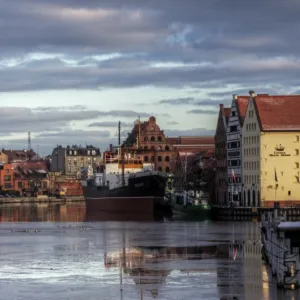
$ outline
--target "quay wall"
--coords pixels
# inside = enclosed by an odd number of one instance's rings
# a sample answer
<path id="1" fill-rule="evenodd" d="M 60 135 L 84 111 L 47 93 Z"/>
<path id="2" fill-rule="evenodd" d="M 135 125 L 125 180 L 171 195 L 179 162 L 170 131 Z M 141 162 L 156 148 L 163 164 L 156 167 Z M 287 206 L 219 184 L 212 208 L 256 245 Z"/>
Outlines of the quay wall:
<path id="1" fill-rule="evenodd" d="M 53 203 L 72 202 L 84 201 L 84 197 L 80 196 L 70 197 L 72 196 L 69 197 L 63 197 L 59 198 L 53 197 L 44 197 L 40 198 L 36 197 L 26 197 L 6 198 L 0 198 L 0 205 L 3 204 L 25 203 Z"/>

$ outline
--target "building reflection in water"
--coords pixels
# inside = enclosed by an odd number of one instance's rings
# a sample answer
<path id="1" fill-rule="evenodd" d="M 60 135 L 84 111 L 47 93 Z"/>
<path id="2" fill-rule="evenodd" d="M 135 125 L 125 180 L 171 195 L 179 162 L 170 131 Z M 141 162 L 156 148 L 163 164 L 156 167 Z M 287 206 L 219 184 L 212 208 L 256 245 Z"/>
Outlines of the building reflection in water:
<path id="1" fill-rule="evenodd" d="M 53 204 L 49 203 L 27 204 L 18 204 L 0 205 L 0 222 L 81 222 L 85 221 L 86 217 L 86 209 L 85 202 L 80 202 L 70 204 L 72 203 Z"/>

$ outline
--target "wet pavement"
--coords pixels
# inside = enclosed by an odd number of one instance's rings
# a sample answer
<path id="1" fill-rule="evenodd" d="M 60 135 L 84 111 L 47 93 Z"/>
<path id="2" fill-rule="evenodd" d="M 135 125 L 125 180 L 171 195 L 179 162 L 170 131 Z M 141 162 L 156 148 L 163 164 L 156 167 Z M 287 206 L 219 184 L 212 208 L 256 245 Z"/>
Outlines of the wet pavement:
<path id="1" fill-rule="evenodd" d="M 261 258 L 260 228 L 259 223 L 249 222 L 212 222 L 208 221 L 198 222 L 118 222 L 110 221 L 82 222 L 89 218 L 77 207 L 62 208 L 46 206 L 23 208 L 0 208 L 0 282 L 0 300 L 27 299 L 91 300 L 96 299 L 108 300 L 117 299 L 157 299 L 162 300 L 209 299 L 300 299 L 300 291 L 288 291 L 278 290 Z"/>

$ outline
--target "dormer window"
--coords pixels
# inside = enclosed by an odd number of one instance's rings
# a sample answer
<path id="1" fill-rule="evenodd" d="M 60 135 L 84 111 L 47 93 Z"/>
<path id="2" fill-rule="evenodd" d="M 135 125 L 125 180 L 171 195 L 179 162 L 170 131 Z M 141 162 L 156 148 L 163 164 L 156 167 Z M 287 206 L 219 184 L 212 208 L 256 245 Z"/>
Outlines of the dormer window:
<path id="1" fill-rule="evenodd" d="M 70 149 L 69 154 L 70 155 L 72 155 L 72 151 Z"/>
<path id="2" fill-rule="evenodd" d="M 77 151 L 74 151 L 74 155 L 77 155 Z"/>
<path id="3" fill-rule="evenodd" d="M 151 131 L 154 131 L 155 129 L 155 127 L 153 125 L 151 128 Z"/>
<path id="4" fill-rule="evenodd" d="M 90 151 L 87 151 L 87 154 L 90 155 Z"/>
<path id="5" fill-rule="evenodd" d="M 92 155 L 96 155 L 96 151 L 94 150 L 92 150 Z"/>

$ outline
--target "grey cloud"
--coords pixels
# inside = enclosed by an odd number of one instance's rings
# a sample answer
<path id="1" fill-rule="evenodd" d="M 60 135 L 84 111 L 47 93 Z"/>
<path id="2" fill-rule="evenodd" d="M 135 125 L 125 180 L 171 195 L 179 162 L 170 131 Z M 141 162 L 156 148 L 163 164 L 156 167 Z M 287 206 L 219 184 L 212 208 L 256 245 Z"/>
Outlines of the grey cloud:
<path id="1" fill-rule="evenodd" d="M 37 135 L 37 138 L 47 138 L 51 137 L 60 138 L 65 138 L 67 139 L 71 137 L 75 137 L 78 139 L 82 138 L 83 137 L 87 138 L 87 139 L 91 137 L 94 138 L 106 138 L 110 137 L 110 132 L 106 130 L 107 131 L 96 131 L 88 130 L 90 131 L 84 130 L 69 130 L 67 131 L 54 132 L 48 133 L 44 133 Z"/>
<path id="2" fill-rule="evenodd" d="M 203 109 L 193 109 L 195 110 L 191 110 L 187 111 L 187 113 L 192 114 L 216 114 L 219 112 L 215 110 Z"/>
<path id="3" fill-rule="evenodd" d="M 41 107 L 36 107 L 32 109 L 35 111 L 49 111 L 66 110 L 72 111 L 75 110 L 85 110 L 87 107 L 83 105 L 74 105 L 72 106 L 61 106 L 45 107 L 47 106 Z"/>
<path id="4" fill-rule="evenodd" d="M 0 63 L 0 90 L 6 91 L 58 89 L 97 89 L 101 87 L 155 86 L 182 87 L 199 87 L 235 85 L 250 86 L 273 83 L 282 88 L 297 84 L 299 73 L 299 57 L 300 41 L 294 38 L 300 28 L 300 22 L 298 16 L 299 3 L 292 1 L 285 3 L 273 1 L 271 11 L 267 2 L 261 1 L 255 4 L 220 0 L 203 2 L 199 12 L 199 0 L 189 0 L 189 6 L 182 1 L 165 0 L 161 1 L 109 1 L 105 0 L 92 4 L 88 1 L 42 1 L 22 0 L 8 1 L 0 0 L 0 16 L 3 21 L 0 54 L 3 59 Z M 152 68 L 152 64 L 163 62 L 200 64 L 200 66 L 175 68 Z M 119 52 L 122 56 L 98 62 L 92 55 L 100 55 Z M 18 67 L 5 68 L 13 61 L 19 63 Z M 251 18 L 251 22 L 245 22 L 245 10 Z M 46 54 L 54 57 L 41 60 L 41 54 Z M 31 55 L 38 52 L 40 57 Z"/>
<path id="5" fill-rule="evenodd" d="M 178 105 L 182 105 L 191 104 L 195 102 L 195 99 L 192 97 L 185 97 L 181 98 L 171 99 L 166 99 L 159 101 L 159 104 L 165 104 Z"/>
<path id="6" fill-rule="evenodd" d="M 193 129 L 176 130 L 172 130 L 168 129 L 164 130 L 165 134 L 169 137 L 187 136 L 191 136 L 208 135 L 206 136 L 214 135 L 216 130 L 204 128 L 191 128 Z"/>
<path id="7" fill-rule="evenodd" d="M 72 121 L 82 121 L 96 119 L 103 116 L 130 118 L 141 116 L 142 117 L 150 117 L 148 113 L 139 112 L 124 110 L 126 111 L 119 110 L 103 111 L 83 109 L 85 106 L 75 106 L 71 107 L 40 107 L 31 109 L 26 107 L 1 107 L 0 114 L 0 133 L 23 132 L 28 132 L 56 131 L 68 128 Z"/>
<path id="8" fill-rule="evenodd" d="M 166 123 L 169 125 L 178 125 L 179 123 L 175 121 L 171 121 Z"/>
<path id="9" fill-rule="evenodd" d="M 118 124 L 118 122 L 116 121 L 102 121 L 98 122 L 94 122 L 88 125 L 88 127 L 94 127 L 113 128 L 117 128 Z M 134 124 L 133 123 L 121 122 L 121 126 L 124 127 L 133 127 Z"/>

